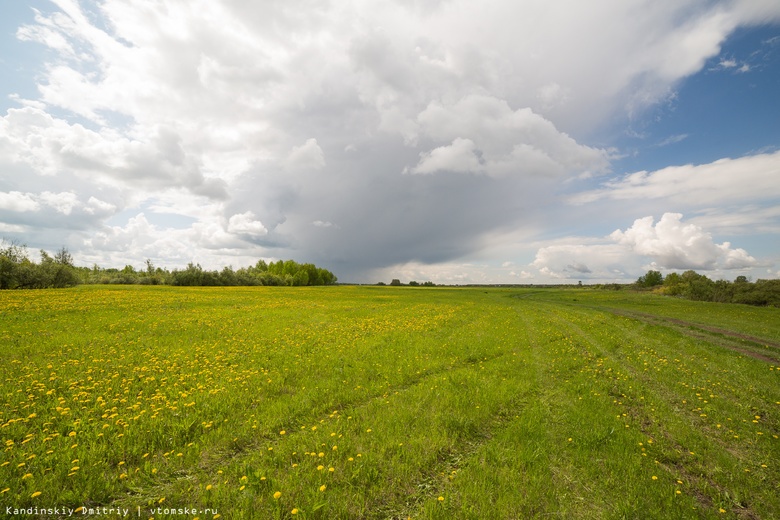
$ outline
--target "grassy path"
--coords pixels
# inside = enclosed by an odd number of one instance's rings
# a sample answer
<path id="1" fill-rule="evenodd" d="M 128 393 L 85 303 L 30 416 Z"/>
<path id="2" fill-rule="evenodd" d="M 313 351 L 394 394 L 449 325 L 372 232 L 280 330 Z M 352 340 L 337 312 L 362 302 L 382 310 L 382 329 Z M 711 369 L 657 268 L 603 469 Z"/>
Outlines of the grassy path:
<path id="1" fill-rule="evenodd" d="M 780 371 L 774 354 L 780 328 L 779 310 L 669 300 L 669 308 L 654 296 L 590 291 L 377 288 L 373 287 L 206 289 L 80 287 L 76 290 L 0 293 L 0 383 L 0 439 L 6 446 L 0 458 L 0 507 L 125 507 L 141 518 L 335 518 L 780 518 Z"/>

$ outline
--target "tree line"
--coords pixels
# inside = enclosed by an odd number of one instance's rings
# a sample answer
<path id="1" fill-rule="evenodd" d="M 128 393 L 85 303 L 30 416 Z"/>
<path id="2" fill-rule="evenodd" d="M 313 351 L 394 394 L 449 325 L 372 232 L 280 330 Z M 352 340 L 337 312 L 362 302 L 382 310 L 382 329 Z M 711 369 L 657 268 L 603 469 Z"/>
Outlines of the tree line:
<path id="1" fill-rule="evenodd" d="M 33 289 L 70 287 L 79 284 L 126 284 L 192 286 L 300 286 L 331 285 L 337 283 L 337 278 L 332 272 L 309 263 L 299 263 L 292 260 L 282 260 L 268 263 L 261 259 L 254 265 L 235 270 L 230 266 L 217 270 L 206 270 L 196 263 L 189 263 L 186 268 L 170 270 L 154 266 L 151 260 L 146 260 L 144 267 L 139 269 L 127 264 L 124 268 L 79 267 L 75 265 L 71 255 L 65 246 L 52 256 L 45 251 L 40 250 L 40 261 L 36 262 L 30 259 L 25 246 L 2 241 L 0 245 L 0 289 Z"/>
<path id="2" fill-rule="evenodd" d="M 766 280 L 762 279 L 752 282 L 745 276 L 737 276 L 733 282 L 722 280 L 714 281 L 703 275 L 691 270 L 680 273 L 670 273 L 664 277 L 659 271 L 650 270 L 635 282 L 637 288 L 652 289 L 662 294 L 701 301 L 709 301 L 727 303 L 737 303 L 764 306 L 770 305 L 780 307 L 780 280 Z"/>

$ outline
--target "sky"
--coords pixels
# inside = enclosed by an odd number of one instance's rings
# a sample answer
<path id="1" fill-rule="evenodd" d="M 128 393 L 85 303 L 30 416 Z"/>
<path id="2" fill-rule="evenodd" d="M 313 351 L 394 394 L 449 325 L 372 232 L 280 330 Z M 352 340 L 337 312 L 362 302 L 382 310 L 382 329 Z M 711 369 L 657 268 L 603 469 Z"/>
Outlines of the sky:
<path id="1" fill-rule="evenodd" d="M 141 268 L 148 258 L 156 266 L 177 269 L 195 261 L 208 269 L 251 266 L 260 259 L 310 262 L 333 271 L 341 282 L 431 281 L 442 284 L 631 282 L 652 268 L 665 274 L 691 269 L 718 280 L 780 278 L 780 3 L 775 0 L 552 0 L 474 2 L 463 0 L 302 0 L 245 2 L 241 0 L 0 0 L 0 239 L 27 245 L 30 255 L 67 247 L 78 265 Z"/>

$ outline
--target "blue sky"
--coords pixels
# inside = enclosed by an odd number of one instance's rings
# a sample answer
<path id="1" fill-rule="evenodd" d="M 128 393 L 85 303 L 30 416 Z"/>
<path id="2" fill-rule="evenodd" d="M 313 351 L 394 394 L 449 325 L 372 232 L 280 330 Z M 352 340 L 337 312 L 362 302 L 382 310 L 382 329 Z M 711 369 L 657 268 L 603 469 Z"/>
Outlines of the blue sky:
<path id="1" fill-rule="evenodd" d="M 630 281 L 652 268 L 667 272 L 694 269 L 716 279 L 780 277 L 780 4 L 766 0 L 656 3 L 559 1 L 536 5 L 497 0 L 480 7 L 462 0 L 404 0 L 363 3 L 295 1 L 271 4 L 238 2 L 37 0 L 4 3 L 0 32 L 0 238 L 27 244 L 31 251 L 68 247 L 79 264 L 111 266 L 154 264 L 177 268 L 195 260 L 207 268 L 238 267 L 263 259 L 291 258 L 328 267 L 343 281 L 431 280 L 438 283 L 522 283 Z"/>
<path id="2" fill-rule="evenodd" d="M 615 163 L 616 168 L 631 171 L 642 169 L 656 169 L 675 164 L 711 162 L 725 156 L 734 157 L 764 151 L 777 151 L 780 141 L 780 105 L 777 94 L 780 90 L 780 28 L 776 24 L 738 29 L 725 40 L 719 54 L 709 59 L 700 71 L 682 81 L 675 90 L 675 98 L 650 110 L 632 125 L 641 138 L 627 135 L 613 142 L 625 150 L 636 149 L 638 153 Z"/>

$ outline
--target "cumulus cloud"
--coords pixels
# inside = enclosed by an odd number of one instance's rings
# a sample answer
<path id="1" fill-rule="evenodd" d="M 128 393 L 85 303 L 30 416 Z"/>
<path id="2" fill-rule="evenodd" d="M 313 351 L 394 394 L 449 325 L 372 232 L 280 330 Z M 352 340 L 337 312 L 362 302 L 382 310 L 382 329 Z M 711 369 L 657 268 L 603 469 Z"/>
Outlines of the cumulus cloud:
<path id="1" fill-rule="evenodd" d="M 710 234 L 694 224 L 682 224 L 682 214 L 674 213 L 665 213 L 656 224 L 653 217 L 646 217 L 636 220 L 631 227 L 623 231 L 617 230 L 609 236 L 617 243 L 628 247 L 637 254 L 651 258 L 658 266 L 669 269 L 712 269 L 718 266 L 730 269 L 750 267 L 756 265 L 757 261 L 742 249 L 731 249 L 730 243 L 716 244 Z"/>
<path id="2" fill-rule="evenodd" d="M 94 197 L 90 197 L 87 203 L 82 202 L 74 192 L 55 192 L 45 191 L 39 194 L 31 193 L 23 193 L 16 191 L 10 192 L 0 192 L 0 210 L 19 213 L 36 212 L 49 208 L 64 216 L 70 216 L 74 210 L 93 215 L 97 213 L 108 215 L 115 209 L 114 205 L 98 199 Z"/>
<path id="3" fill-rule="evenodd" d="M 141 140 L 122 136 L 114 130 L 106 128 L 100 131 L 91 130 L 78 123 L 72 124 L 65 120 L 58 118 L 39 108 L 26 107 L 21 109 L 10 109 L 4 117 L 0 118 L 0 149 L 5 152 L 4 156 L 15 162 L 29 165 L 39 175 L 52 176 L 67 172 L 71 172 L 91 181 L 133 188 L 185 187 L 196 193 L 218 198 L 225 197 L 225 188 L 222 180 L 205 178 L 196 160 L 187 157 L 181 146 L 181 137 L 173 130 L 164 126 L 156 127 Z"/>
<path id="4" fill-rule="evenodd" d="M 523 175 L 532 174 L 556 175 L 577 173 L 602 172 L 608 168 L 608 155 L 606 151 L 581 145 L 565 133 L 558 131 L 552 123 L 528 108 L 512 110 L 506 101 L 485 95 L 469 95 L 452 104 L 432 102 L 417 116 L 418 127 L 421 135 L 438 141 L 451 141 L 450 145 L 442 146 L 421 154 L 421 161 L 409 171 L 413 173 L 429 173 L 442 170 L 482 173 L 498 176 L 513 174 Z"/>
<path id="5" fill-rule="evenodd" d="M 716 271 L 720 272 L 737 269 L 744 269 L 758 266 L 759 262 L 742 248 L 733 248 L 729 242 L 716 243 L 711 234 L 695 224 L 682 222 L 682 214 L 665 213 L 656 223 L 652 217 L 637 218 L 632 225 L 624 230 L 618 229 L 605 238 L 590 238 L 574 237 L 539 248 L 531 265 L 541 276 L 556 279 L 579 279 L 620 280 L 640 274 L 648 269 Z"/>
<path id="6" fill-rule="evenodd" d="M 31 193 L 21 193 L 17 191 L 12 191 L 10 192 L 0 192 L 0 209 L 16 212 L 22 212 L 35 211 L 39 209 L 40 205 Z"/>
<path id="7" fill-rule="evenodd" d="M 269 232 L 264 225 L 259 221 L 251 211 L 248 211 L 243 213 L 231 216 L 228 222 L 227 231 L 230 233 L 254 236 L 264 236 Z"/>

